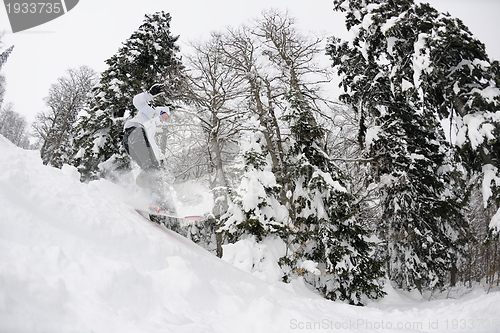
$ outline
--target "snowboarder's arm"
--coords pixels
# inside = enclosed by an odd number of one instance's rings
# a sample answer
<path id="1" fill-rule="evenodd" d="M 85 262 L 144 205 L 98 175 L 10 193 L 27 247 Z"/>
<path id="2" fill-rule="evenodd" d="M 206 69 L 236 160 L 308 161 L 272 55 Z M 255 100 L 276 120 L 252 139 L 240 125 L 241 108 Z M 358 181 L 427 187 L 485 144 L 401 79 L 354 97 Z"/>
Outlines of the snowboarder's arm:
<path id="1" fill-rule="evenodd" d="M 164 94 L 163 90 L 164 86 L 163 84 L 156 83 L 146 92 L 140 93 L 133 97 L 133 104 L 141 114 L 142 113 L 147 117 L 141 117 L 143 118 L 150 119 L 155 118 L 156 115 L 159 119 L 160 111 L 153 108 L 147 103 L 157 96 Z"/>
<path id="2" fill-rule="evenodd" d="M 136 95 L 133 99 L 133 104 L 137 109 L 141 113 L 145 114 L 147 119 L 151 119 L 156 112 L 159 117 L 159 113 L 147 103 L 152 100 L 153 96 L 149 93 L 148 92 L 144 92 Z"/>

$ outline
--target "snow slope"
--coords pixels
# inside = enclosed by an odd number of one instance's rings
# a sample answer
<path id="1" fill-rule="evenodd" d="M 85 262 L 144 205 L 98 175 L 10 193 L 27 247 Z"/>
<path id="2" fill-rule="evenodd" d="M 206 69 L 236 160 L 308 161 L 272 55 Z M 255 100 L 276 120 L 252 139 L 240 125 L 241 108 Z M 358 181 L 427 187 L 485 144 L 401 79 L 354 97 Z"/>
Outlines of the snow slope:
<path id="1" fill-rule="evenodd" d="M 68 166 L 60 170 L 42 165 L 38 151 L 22 151 L 0 136 L 0 332 L 294 332 L 298 331 L 345 332 L 499 332 L 500 294 L 475 290 L 459 300 L 422 301 L 411 294 L 404 294 L 387 287 L 388 297 L 362 308 L 327 301 L 311 292 L 298 280 L 289 285 L 265 282 L 217 258 L 188 240 L 139 216 L 131 206 L 104 191 L 96 183 L 80 184 L 76 170 Z"/>

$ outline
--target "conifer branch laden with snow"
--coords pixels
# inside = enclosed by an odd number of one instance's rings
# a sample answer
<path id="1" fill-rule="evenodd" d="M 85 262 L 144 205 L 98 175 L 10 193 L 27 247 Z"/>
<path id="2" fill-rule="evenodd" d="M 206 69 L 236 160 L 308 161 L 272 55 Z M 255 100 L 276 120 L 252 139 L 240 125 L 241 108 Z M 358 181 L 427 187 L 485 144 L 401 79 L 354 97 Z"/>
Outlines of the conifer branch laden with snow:
<path id="1" fill-rule="evenodd" d="M 500 96 L 498 88 L 498 65 L 489 61 L 482 43 L 476 40 L 462 22 L 440 13 L 427 4 L 416 4 L 411 0 L 395 2 L 381 1 L 335 0 L 335 9 L 346 12 L 346 27 L 355 33 L 353 40 L 345 42 L 332 38 L 327 51 L 342 78 L 341 84 L 347 92 L 340 98 L 354 109 L 360 120 L 360 143 L 367 148 L 367 158 L 373 158 L 372 167 L 373 182 L 378 183 L 383 195 L 383 211 L 379 234 L 387 243 L 388 276 L 402 287 L 435 287 L 444 284 L 452 266 L 462 257 L 469 227 L 462 208 L 466 203 L 468 188 L 464 179 L 483 172 L 484 165 L 496 164 L 494 151 L 498 151 L 498 120 L 496 116 Z M 449 128 L 449 136 L 439 121 L 449 119 L 454 125 Z M 366 133 L 375 127 L 378 134 L 365 141 Z"/>

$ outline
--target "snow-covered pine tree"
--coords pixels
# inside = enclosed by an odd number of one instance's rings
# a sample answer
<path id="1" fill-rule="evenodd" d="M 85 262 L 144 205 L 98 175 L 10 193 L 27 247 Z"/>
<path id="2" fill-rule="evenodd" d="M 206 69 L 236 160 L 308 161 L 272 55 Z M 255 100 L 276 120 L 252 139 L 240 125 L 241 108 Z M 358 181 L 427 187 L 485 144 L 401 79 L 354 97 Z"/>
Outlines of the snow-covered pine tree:
<path id="1" fill-rule="evenodd" d="M 67 75 L 59 78 L 57 83 L 52 85 L 45 101 L 50 110 L 39 112 L 36 116 L 36 120 L 32 126 L 41 143 L 41 147 L 40 152 L 43 163 L 60 168 L 65 164 L 69 164 L 73 154 L 74 125 L 79 112 L 88 106 L 90 92 L 97 80 L 97 73 L 85 65 L 79 68 L 67 70 Z"/>
<path id="2" fill-rule="evenodd" d="M 438 91 L 452 89 L 454 84 L 446 83 L 447 77 L 462 65 L 448 56 L 462 49 L 462 44 L 453 44 L 470 34 L 461 26 L 461 33 L 451 27 L 461 23 L 439 13 L 426 4 L 415 5 L 413 0 L 385 1 L 335 0 L 335 10 L 346 11 L 346 27 L 357 32 L 351 43 L 333 39 L 327 49 L 334 65 L 343 76 L 341 84 L 347 93 L 340 97 L 355 109 L 360 121 L 360 144 L 366 144 L 368 158 L 372 158 L 372 180 L 380 185 L 383 210 L 378 232 L 387 244 L 387 265 L 390 278 L 403 288 L 432 287 L 445 283 L 456 259 L 460 254 L 467 228 L 461 207 L 466 197 L 466 189 L 462 182 L 464 166 L 446 136 L 440 121 L 451 116 L 452 103 L 440 100 Z M 446 48 L 439 49 L 434 46 L 447 40 L 455 41 Z"/>
<path id="3" fill-rule="evenodd" d="M 93 99 L 87 114 L 79 119 L 77 127 L 77 136 L 75 140 L 75 152 L 74 165 L 78 167 L 84 181 L 114 174 L 114 170 L 126 169 L 130 168 L 130 160 L 122 146 L 120 133 L 127 118 L 135 115 L 136 111 L 132 104 L 132 99 L 134 95 L 147 89 L 155 83 L 165 83 L 165 95 L 156 99 L 155 103 L 161 104 L 165 103 L 165 97 L 172 100 L 178 98 L 183 92 L 183 67 L 178 53 L 180 48 L 175 44 L 178 38 L 171 35 L 170 30 L 171 15 L 162 11 L 152 14 L 147 14 L 142 25 L 123 44 L 116 54 L 105 62 L 110 67 L 102 73 L 99 84 L 93 89 Z"/>
<path id="4" fill-rule="evenodd" d="M 289 217 L 287 208 L 278 200 L 281 187 L 276 180 L 270 155 L 266 148 L 265 139 L 260 132 L 248 131 L 246 135 L 242 135 L 240 157 L 241 157 L 243 173 L 239 185 L 234 191 L 231 205 L 220 232 L 225 232 L 231 242 L 251 235 L 255 237 L 256 241 L 262 241 L 266 236 L 273 235 L 285 239 L 287 235 Z"/>
<path id="5" fill-rule="evenodd" d="M 289 121 L 292 138 L 287 158 L 288 163 L 287 174 L 288 189 L 291 200 L 289 211 L 294 225 L 289 236 L 291 255 L 282 259 L 293 270 L 287 273 L 291 275 L 298 274 L 304 276 L 306 280 L 323 293 L 326 298 L 345 301 L 358 305 L 363 304 L 364 297 L 377 298 L 383 295 L 380 280 L 383 276 L 382 263 L 375 255 L 375 243 L 369 240 L 371 232 L 357 216 L 359 209 L 355 196 L 348 191 L 345 176 L 341 171 L 323 150 L 324 130 L 316 122 L 311 108 L 301 93 L 292 88 L 288 96 L 289 108 L 283 119 Z M 311 269 L 311 263 L 317 264 L 317 269 Z"/>
<path id="6" fill-rule="evenodd" d="M 0 54 L 0 71 L 3 66 L 5 62 L 6 62 L 14 47 L 15 46 L 11 46 Z M 3 102 L 3 98 L 5 91 L 5 78 L 1 73 L 0 75 L 0 109 L 2 106 Z M 0 41 L 0 47 L 2 44 L 0 39 Z"/>
<path id="7" fill-rule="evenodd" d="M 7 60 L 9 56 L 14 48 L 14 46 L 12 45 L 0 54 L 0 69 L 2 68 L 4 64 Z"/>
<path id="8" fill-rule="evenodd" d="M 0 74 L 0 109 L 1 111 L 5 92 L 5 90 L 6 83 L 5 76 L 2 74 Z"/>
<path id="9" fill-rule="evenodd" d="M 489 59 L 484 44 L 475 38 L 461 20 L 433 11 L 434 25 L 432 32 L 422 37 L 431 65 L 424 74 L 428 78 L 422 82 L 423 99 L 428 107 L 434 107 L 439 113 L 440 119 L 446 119 L 451 134 L 456 138 L 454 142 L 459 155 L 457 161 L 467 173 L 469 180 L 476 180 L 475 186 L 482 187 L 484 209 L 497 211 L 491 218 L 489 226 L 492 235 L 500 235 L 500 123 L 500 63 Z"/>

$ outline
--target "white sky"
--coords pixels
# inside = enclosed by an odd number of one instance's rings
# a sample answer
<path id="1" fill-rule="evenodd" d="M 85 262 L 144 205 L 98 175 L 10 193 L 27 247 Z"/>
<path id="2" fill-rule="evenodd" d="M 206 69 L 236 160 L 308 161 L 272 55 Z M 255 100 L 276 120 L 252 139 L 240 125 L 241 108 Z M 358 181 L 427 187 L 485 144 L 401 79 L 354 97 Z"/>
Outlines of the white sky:
<path id="1" fill-rule="evenodd" d="M 222 29 L 227 26 L 238 26 L 253 18 L 259 17 L 262 10 L 273 8 L 288 9 L 291 16 L 297 19 L 298 29 L 315 32 L 319 35 L 347 37 L 342 15 L 333 11 L 332 0 L 160 0 L 80 0 L 77 6 L 66 14 L 52 21 L 26 31 L 13 34 L 9 23 L 4 5 L 0 9 L 0 33 L 4 32 L 2 50 L 11 45 L 15 46 L 13 51 L 2 70 L 7 82 L 6 93 L 4 103 L 12 102 L 16 111 L 26 116 L 28 121 L 33 121 L 36 113 L 47 108 L 43 99 L 47 96 L 51 84 L 56 83 L 58 78 L 66 75 L 66 69 L 86 65 L 99 72 L 107 69 L 104 61 L 116 53 L 121 44 L 141 25 L 145 14 L 163 10 L 172 16 L 171 29 L 172 35 L 180 35 L 179 43 L 181 51 L 186 50 L 188 41 L 206 38 L 211 31 Z M 439 11 L 446 12 L 461 19 L 478 39 L 485 43 L 487 51 L 492 59 L 500 60 L 500 44 L 497 36 L 500 31 L 500 0 L 425 0 Z"/>

